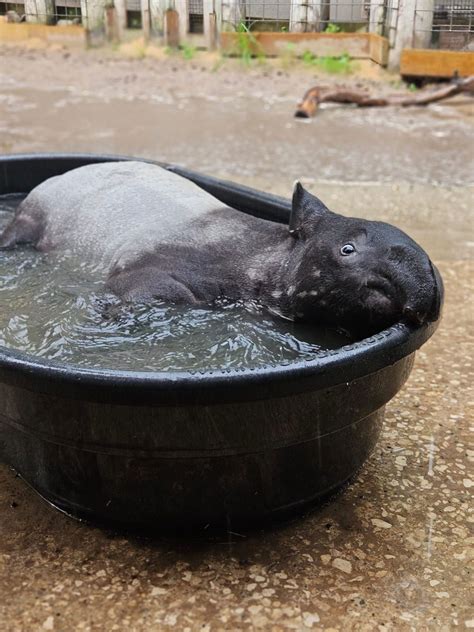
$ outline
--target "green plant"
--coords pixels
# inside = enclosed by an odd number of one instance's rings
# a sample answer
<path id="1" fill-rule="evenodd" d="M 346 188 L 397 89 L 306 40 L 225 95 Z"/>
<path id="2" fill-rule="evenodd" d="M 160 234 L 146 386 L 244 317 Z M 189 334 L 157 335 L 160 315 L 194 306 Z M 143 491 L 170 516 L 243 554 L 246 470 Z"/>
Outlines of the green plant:
<path id="1" fill-rule="evenodd" d="M 288 67 L 295 63 L 297 56 L 297 52 L 295 43 L 291 42 L 287 42 L 283 48 L 280 56 L 281 62 L 284 67 Z"/>
<path id="2" fill-rule="evenodd" d="M 329 33 L 336 33 L 341 32 L 341 28 L 339 25 L 332 23 L 328 23 L 327 27 L 326 27 L 324 32 Z"/>
<path id="3" fill-rule="evenodd" d="M 302 59 L 303 63 L 307 65 L 314 65 L 317 59 L 315 55 L 310 51 L 304 51 L 302 55 Z"/>
<path id="4" fill-rule="evenodd" d="M 326 56 L 318 57 L 309 51 L 305 51 L 302 56 L 303 63 L 310 66 L 316 66 L 325 72 L 332 74 L 346 74 L 350 73 L 352 69 L 350 56 L 346 53 L 338 57 L 334 56 Z"/>
<path id="5" fill-rule="evenodd" d="M 316 63 L 322 70 L 328 73 L 335 74 L 347 74 L 351 72 L 351 61 L 350 57 L 346 52 L 344 54 L 338 57 L 334 57 L 330 56 L 317 58 Z"/>
<path id="6" fill-rule="evenodd" d="M 415 83 L 410 83 L 408 86 L 408 90 L 411 92 L 415 92 L 419 89 L 418 88 Z"/>
<path id="7" fill-rule="evenodd" d="M 260 62 L 266 58 L 257 40 L 248 27 L 242 22 L 240 22 L 237 27 L 236 31 L 238 36 L 237 39 L 237 52 L 242 62 L 246 65 L 250 65 L 252 57 L 254 54 Z"/>
<path id="8" fill-rule="evenodd" d="M 196 47 L 193 46 L 185 43 L 180 46 L 183 58 L 186 60 L 190 60 L 193 59 L 196 53 Z"/>

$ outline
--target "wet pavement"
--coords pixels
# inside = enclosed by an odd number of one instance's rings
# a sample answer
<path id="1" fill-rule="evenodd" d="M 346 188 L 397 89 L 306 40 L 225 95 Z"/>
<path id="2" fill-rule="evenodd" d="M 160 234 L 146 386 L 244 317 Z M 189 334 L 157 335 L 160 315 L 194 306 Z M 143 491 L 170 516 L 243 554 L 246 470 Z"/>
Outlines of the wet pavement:
<path id="1" fill-rule="evenodd" d="M 293 105 L 315 78 L 307 72 L 260 68 L 243 71 L 233 67 L 214 70 L 211 62 L 154 61 L 136 61 L 66 56 L 60 51 L 7 51 L 0 58 L 0 152 L 87 151 L 135 154 L 175 162 L 288 196 L 293 178 L 300 177 L 336 211 L 389 221 L 408 231 L 426 248 L 442 271 L 446 287 L 444 320 L 434 338 L 417 354 L 415 368 L 404 390 L 387 406 L 386 421 L 378 446 L 355 481 L 327 505 L 292 522 L 262 533 L 234 535 L 219 543 L 130 537 L 76 523 L 47 506 L 6 466 L 0 466 L 0 621 L 2 630 L 202 630 L 266 629 L 271 630 L 462 630 L 474 627 L 474 612 L 470 598 L 473 517 L 469 507 L 474 481 L 469 426 L 474 406 L 472 359 L 474 338 L 472 293 L 474 233 L 473 187 L 474 183 L 472 106 L 464 100 L 417 110 L 383 110 L 327 109 L 307 124 L 292 119 Z"/>
<path id="2" fill-rule="evenodd" d="M 289 73 L 274 68 L 246 70 L 233 66 L 213 72 L 204 62 L 186 64 L 181 60 L 162 62 L 157 73 L 156 66 L 139 66 L 138 62 L 88 59 L 81 60 L 81 69 L 74 66 L 73 58 L 57 56 L 55 61 L 37 52 L 32 58 L 9 59 L 1 79 L 2 95 L 0 101 L 4 114 L 0 120 L 0 152 L 75 151 L 131 154 L 180 164 L 219 176 L 240 180 L 253 179 L 283 187 L 287 195 L 295 178 L 309 178 L 317 181 L 368 182 L 412 182 L 449 185 L 474 184 L 472 145 L 473 131 L 471 99 L 461 97 L 446 104 L 433 104 L 426 108 L 361 108 L 324 104 L 314 120 L 294 119 L 292 115 L 305 90 L 316 81 L 335 81 L 331 78 L 317 79 L 308 72 Z M 393 87 L 363 81 L 362 85 L 373 91 L 395 91 Z M 34 66 L 41 77 L 30 76 Z"/>

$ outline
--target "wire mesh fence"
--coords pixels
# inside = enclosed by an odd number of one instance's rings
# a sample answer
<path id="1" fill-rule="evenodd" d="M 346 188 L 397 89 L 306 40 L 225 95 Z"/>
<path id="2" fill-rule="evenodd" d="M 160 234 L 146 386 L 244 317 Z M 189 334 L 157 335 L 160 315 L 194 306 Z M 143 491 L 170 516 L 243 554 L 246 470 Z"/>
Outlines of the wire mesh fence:
<path id="1" fill-rule="evenodd" d="M 266 31 L 327 32 L 331 33 L 344 32 L 360 32 L 377 31 L 381 34 L 387 34 L 390 30 L 396 28 L 396 16 L 398 9 L 398 2 L 393 0 L 241 0 L 234 3 L 230 11 L 226 13 L 227 29 L 237 28 L 240 24 L 252 31 Z M 373 22 L 377 22 L 377 29 L 373 28 Z"/>
<path id="2" fill-rule="evenodd" d="M 399 0 L 216 0 L 222 8 L 222 30 L 240 30 L 286 32 L 371 32 L 386 36 L 392 46 L 395 42 L 397 31 L 406 16 L 400 6 Z M 170 0 L 16 0 L 12 2 L 0 0 L 0 15 L 7 15 L 7 22 L 24 22 L 63 25 L 81 24 L 89 30 L 103 27 L 105 9 L 114 4 L 123 28 L 143 29 L 144 10 L 160 16 L 171 6 L 178 6 Z M 474 51 L 474 0 L 416 0 L 413 24 L 413 47 L 469 51 Z M 186 21 L 189 33 L 204 33 L 204 0 L 187 0 L 181 7 L 185 6 L 187 12 Z"/>
<path id="3" fill-rule="evenodd" d="M 430 48 L 450 50 L 474 51 L 474 0 L 437 0 L 433 3 L 428 3 L 424 0 L 417 0 L 415 15 L 415 23 L 414 48 Z"/>
<path id="4" fill-rule="evenodd" d="M 244 24 L 249 30 L 262 31 L 276 31 L 289 30 L 290 15 L 291 7 L 290 2 L 286 2 L 277 0 L 243 0 L 238 8 L 239 15 L 234 17 L 234 24 L 238 23 L 240 17 L 240 23 Z"/>
<path id="5" fill-rule="evenodd" d="M 18 0 L 14 3 L 0 0 L 0 15 L 6 16 L 7 22 L 19 23 L 23 22 L 62 26 L 67 25 L 80 25 L 93 28 L 99 24 L 104 24 L 104 14 L 107 6 L 113 6 L 114 2 L 105 0 Z M 142 29 L 142 0 L 122 0 L 121 4 L 124 22 L 124 27 L 132 29 Z"/>
<path id="6" fill-rule="evenodd" d="M 188 0 L 189 24 L 189 33 L 203 33 L 204 29 L 204 17 L 203 0 Z"/>
<path id="7" fill-rule="evenodd" d="M 393 46 L 395 42 L 398 24 L 399 12 L 399 0 L 372 0 L 370 3 L 370 31 L 384 36 L 389 40 L 389 44 Z"/>
<path id="8" fill-rule="evenodd" d="M 0 15 L 5 15 L 8 22 L 20 23 L 22 22 L 63 25 L 82 24 L 83 18 L 84 0 L 31 0 L 17 1 L 13 3 L 0 0 Z"/>

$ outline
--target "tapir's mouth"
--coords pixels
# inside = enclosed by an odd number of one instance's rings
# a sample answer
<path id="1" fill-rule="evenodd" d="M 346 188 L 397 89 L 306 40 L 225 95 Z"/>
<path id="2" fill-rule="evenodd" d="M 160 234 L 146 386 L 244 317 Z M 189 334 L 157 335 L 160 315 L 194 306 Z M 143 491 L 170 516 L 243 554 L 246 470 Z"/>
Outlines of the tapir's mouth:
<path id="1" fill-rule="evenodd" d="M 419 311 L 409 306 L 404 308 L 403 313 L 404 318 L 410 323 L 415 325 L 420 326 L 428 321 L 427 314 Z"/>

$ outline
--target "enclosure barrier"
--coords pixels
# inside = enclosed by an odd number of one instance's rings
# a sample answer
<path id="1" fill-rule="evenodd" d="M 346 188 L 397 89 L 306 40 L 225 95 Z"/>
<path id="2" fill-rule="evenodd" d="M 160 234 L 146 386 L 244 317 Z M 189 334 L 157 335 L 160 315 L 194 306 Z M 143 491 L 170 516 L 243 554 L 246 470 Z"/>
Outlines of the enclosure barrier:
<path id="1" fill-rule="evenodd" d="M 39 37 L 47 40 L 67 43 L 87 40 L 88 44 L 101 43 L 105 38 L 119 42 L 138 34 L 146 41 L 153 39 L 170 47 L 185 44 L 212 49 L 221 46 L 224 52 L 236 55 L 243 46 L 251 54 L 282 55 L 291 50 L 294 54 L 335 55 L 347 54 L 355 58 L 366 58 L 397 68 L 401 64 L 403 73 L 451 76 L 455 71 L 462 75 L 473 73 L 473 48 L 474 0 L 25 0 L 12 3 L 0 0 L 0 12 L 5 18 L 0 24 L 0 41 Z"/>
<path id="2" fill-rule="evenodd" d="M 411 34 L 411 39 L 406 42 L 406 47 L 401 51 L 400 69 L 402 74 L 413 76 L 425 76 L 450 77 L 454 75 L 469 76 L 474 74 L 474 0 L 416 0 L 413 13 L 413 30 Z"/>
<path id="3" fill-rule="evenodd" d="M 317 57 L 340 57 L 346 55 L 353 59 L 370 59 L 383 66 L 387 65 L 389 48 L 388 39 L 373 33 L 295 33 L 257 32 L 249 34 L 245 33 L 223 32 L 220 39 L 221 49 L 225 54 L 234 55 L 241 54 L 243 38 L 247 40 L 246 46 L 251 54 L 257 56 L 262 55 L 271 57 L 282 56 L 289 54 L 296 57 L 312 56 Z"/>
<path id="4" fill-rule="evenodd" d="M 223 30 L 233 30 L 241 24 L 252 31 L 291 32 L 295 33 L 308 32 L 377 32 L 384 36 L 386 16 L 391 0 L 223 0 L 223 9 L 222 26 Z"/>

